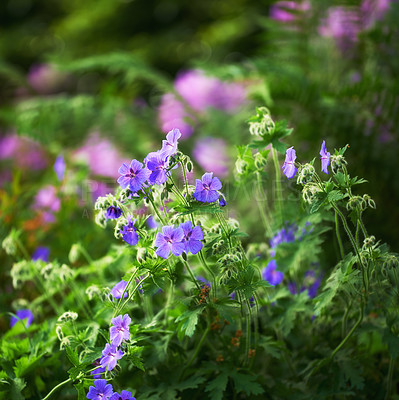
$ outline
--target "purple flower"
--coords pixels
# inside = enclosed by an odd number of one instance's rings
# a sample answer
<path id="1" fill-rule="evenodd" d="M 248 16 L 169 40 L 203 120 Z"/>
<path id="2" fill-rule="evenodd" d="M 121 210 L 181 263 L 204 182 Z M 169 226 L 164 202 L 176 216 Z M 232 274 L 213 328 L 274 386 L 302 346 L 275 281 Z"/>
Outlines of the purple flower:
<path id="1" fill-rule="evenodd" d="M 208 172 L 210 173 L 206 173 L 202 176 L 202 180 L 196 179 L 196 186 L 195 191 L 193 195 L 197 201 L 209 203 L 217 201 L 219 197 L 218 190 L 222 189 L 222 185 L 220 181 L 217 177 L 213 177 L 213 172 Z"/>
<path id="2" fill-rule="evenodd" d="M 45 262 L 48 262 L 49 260 L 50 249 L 47 247 L 38 247 L 35 251 L 32 256 L 32 261 L 36 261 L 41 260 Z"/>
<path id="3" fill-rule="evenodd" d="M 146 158 L 146 166 L 151 173 L 148 179 L 150 184 L 157 184 L 159 185 L 165 183 L 167 179 L 168 159 L 169 156 L 161 151 L 156 151 L 158 152 L 150 153 Z"/>
<path id="4" fill-rule="evenodd" d="M 73 157 L 75 160 L 83 162 L 87 164 L 94 175 L 99 175 L 117 179 L 118 175 L 117 171 L 123 161 L 124 157 L 122 157 L 120 153 L 110 141 L 100 136 L 99 133 L 91 133 L 83 146 L 73 153 Z"/>
<path id="5" fill-rule="evenodd" d="M 106 370 L 106 368 L 102 368 L 100 365 L 101 359 L 98 359 L 93 362 L 94 367 L 95 366 L 99 366 L 96 369 L 91 371 L 90 374 L 94 376 L 92 377 L 95 379 L 101 379 L 101 373 L 105 372 Z"/>
<path id="6" fill-rule="evenodd" d="M 192 126 L 188 121 L 194 122 L 194 118 L 187 112 L 184 105 L 171 93 L 164 94 L 162 97 L 158 115 L 161 128 L 162 132 L 167 132 L 176 127 L 180 130 L 183 140 L 191 136 L 194 130 Z"/>
<path id="7" fill-rule="evenodd" d="M 322 36 L 331 37 L 335 39 L 337 45 L 343 53 L 351 49 L 358 40 L 358 34 L 361 28 L 360 20 L 359 16 L 358 9 L 344 6 L 336 6 L 328 9 L 327 18 L 322 21 L 322 24 L 319 28 L 319 34 Z"/>
<path id="8" fill-rule="evenodd" d="M 94 400 L 102 400 L 109 399 L 110 397 L 113 393 L 113 388 L 111 384 L 107 384 L 107 381 L 104 379 L 98 379 L 94 381 L 94 386 L 89 386 L 89 391 L 87 395 L 87 399 Z"/>
<path id="9" fill-rule="evenodd" d="M 330 152 L 327 152 L 325 141 L 323 140 L 320 152 L 321 160 L 321 170 L 328 175 L 329 174 L 328 169 L 327 169 L 330 163 Z"/>
<path id="10" fill-rule="evenodd" d="M 108 219 L 117 219 L 122 215 L 122 211 L 119 207 L 115 206 L 111 206 L 106 209 L 105 217 Z"/>
<path id="11" fill-rule="evenodd" d="M 290 179 L 294 177 L 297 171 L 297 168 L 295 167 L 296 153 L 296 152 L 293 147 L 287 149 L 286 154 L 285 161 L 282 168 L 284 173 L 286 177 Z"/>
<path id="12" fill-rule="evenodd" d="M 29 70 L 27 78 L 29 84 L 37 93 L 42 94 L 50 94 L 55 93 L 61 89 L 67 77 L 64 73 L 56 69 L 55 65 L 47 64 L 33 64 Z"/>
<path id="13" fill-rule="evenodd" d="M 122 239 L 127 243 L 132 246 L 137 244 L 139 240 L 139 237 L 136 231 L 136 229 L 134 225 L 136 221 L 137 220 L 130 216 L 128 216 L 127 219 L 128 224 L 123 226 L 122 230 L 121 231 Z"/>
<path id="14" fill-rule="evenodd" d="M 27 329 L 30 326 L 33 321 L 34 317 L 32 312 L 28 309 L 21 309 L 16 312 L 16 317 L 12 315 L 10 322 L 10 327 L 13 327 L 18 321 L 22 321 L 26 319 L 26 323 L 25 321 L 24 323 Z"/>
<path id="15" fill-rule="evenodd" d="M 127 390 L 122 390 L 120 394 L 119 394 L 116 392 L 113 394 L 109 400 L 136 400 L 136 398 L 134 397 L 132 397 L 131 392 L 125 391 Z"/>
<path id="16" fill-rule="evenodd" d="M 44 211 L 48 211 L 55 212 L 59 210 L 61 204 L 60 200 L 56 195 L 56 187 L 48 185 L 39 190 L 39 191 L 35 197 L 33 208 L 35 209 L 39 209 Z"/>
<path id="17" fill-rule="evenodd" d="M 126 281 L 122 280 L 118 283 L 111 289 L 110 294 L 116 299 L 120 299 L 122 296 L 122 294 L 127 286 L 128 283 Z M 128 296 L 128 292 L 126 290 L 123 296 L 125 298 Z"/>
<path id="18" fill-rule="evenodd" d="M 290 292 L 290 293 L 294 295 L 298 293 L 297 287 L 296 283 L 292 282 L 289 282 L 288 284 L 288 288 Z"/>
<path id="19" fill-rule="evenodd" d="M 154 229 L 158 227 L 158 225 L 153 216 L 151 214 L 146 221 L 147 225 L 149 229 Z"/>
<path id="20" fill-rule="evenodd" d="M 124 162 L 118 171 L 121 175 L 117 180 L 117 181 L 123 189 L 129 187 L 131 191 L 135 193 L 144 187 L 145 183 L 148 178 L 150 174 L 147 168 L 143 168 L 143 164 L 137 160 L 133 159 L 130 164 L 130 167 Z"/>
<path id="21" fill-rule="evenodd" d="M 181 227 L 176 228 L 172 225 L 169 226 L 164 226 L 162 229 L 162 233 L 158 232 L 154 242 L 154 245 L 159 248 L 156 250 L 156 254 L 162 258 L 167 259 L 171 251 L 176 257 L 182 254 L 186 247 L 182 241 L 184 237 L 184 233 Z"/>
<path id="22" fill-rule="evenodd" d="M 167 140 L 163 140 L 162 143 L 163 143 L 161 151 L 164 155 L 165 156 L 169 156 L 173 155 L 177 152 L 178 140 L 181 136 L 181 133 L 179 129 L 175 128 L 173 130 L 169 131 L 166 137 Z"/>
<path id="23" fill-rule="evenodd" d="M 201 287 L 208 286 L 210 288 L 211 288 L 211 284 L 208 280 L 201 276 L 197 276 L 196 279 L 199 281 L 204 283 L 205 284 Z"/>
<path id="24" fill-rule="evenodd" d="M 285 23 L 296 21 L 298 12 L 302 12 L 310 10 L 310 4 L 306 1 L 299 3 L 295 1 L 279 1 L 275 3 L 270 7 L 270 17 L 275 20 Z"/>
<path id="25" fill-rule="evenodd" d="M 111 320 L 113 325 L 110 329 L 110 335 L 111 345 L 120 346 L 123 340 L 129 340 L 130 337 L 129 326 L 131 322 L 131 318 L 126 313 L 124 316 L 120 315 Z"/>
<path id="26" fill-rule="evenodd" d="M 212 170 L 216 174 L 222 178 L 227 176 L 229 172 L 228 165 L 229 167 L 229 158 L 227 152 L 227 147 L 226 143 L 223 139 L 217 138 L 207 137 L 205 138 L 201 138 L 196 141 L 193 151 L 193 157 L 203 170 Z"/>
<path id="27" fill-rule="evenodd" d="M 275 255 L 275 250 L 274 250 L 279 244 L 284 243 L 294 242 L 295 240 L 295 233 L 298 227 L 294 224 L 290 224 L 292 225 L 288 225 L 284 228 L 283 228 L 279 231 L 277 233 L 270 241 L 270 246 L 273 250 L 271 252 L 271 256 L 274 257 Z"/>
<path id="28" fill-rule="evenodd" d="M 120 350 L 118 350 L 116 345 L 112 344 L 111 345 L 107 343 L 103 351 L 102 352 L 103 355 L 101 359 L 100 364 L 102 368 L 106 368 L 109 372 L 110 371 L 115 368 L 116 365 L 118 360 L 122 358 L 124 356 L 124 352 Z"/>
<path id="29" fill-rule="evenodd" d="M 222 197 L 219 201 L 219 204 L 221 207 L 225 207 L 227 204 L 226 200 L 223 198 Z"/>
<path id="30" fill-rule="evenodd" d="M 268 264 L 262 271 L 262 278 L 268 282 L 273 286 L 277 285 L 281 283 L 284 277 L 283 273 L 279 271 L 277 271 L 277 265 L 275 260 L 271 260 Z"/>
<path id="31" fill-rule="evenodd" d="M 304 285 L 301 289 L 301 292 L 307 289 L 309 298 L 314 298 L 317 294 L 317 292 L 321 284 L 321 279 L 320 277 L 316 277 L 316 272 L 313 270 L 309 270 L 305 273 L 304 280 Z"/>
<path id="32" fill-rule="evenodd" d="M 193 254 L 197 254 L 201 250 L 203 246 L 202 242 L 200 241 L 204 239 L 203 231 L 200 226 L 193 227 L 191 221 L 186 221 L 188 222 L 181 223 L 180 226 L 184 233 L 184 237 L 182 241 L 185 246 L 185 252 L 188 253 L 189 251 Z"/>
<path id="33" fill-rule="evenodd" d="M 374 25 L 376 21 L 380 21 L 383 20 L 387 12 L 389 11 L 390 5 L 394 0 L 363 0 L 360 8 L 362 15 L 362 19 L 363 25 L 366 29 L 370 28 Z"/>
<path id="34" fill-rule="evenodd" d="M 56 173 L 57 177 L 59 181 L 62 181 L 64 177 L 66 167 L 65 163 L 64 158 L 61 154 L 60 156 L 58 156 L 54 164 L 54 170 Z"/>

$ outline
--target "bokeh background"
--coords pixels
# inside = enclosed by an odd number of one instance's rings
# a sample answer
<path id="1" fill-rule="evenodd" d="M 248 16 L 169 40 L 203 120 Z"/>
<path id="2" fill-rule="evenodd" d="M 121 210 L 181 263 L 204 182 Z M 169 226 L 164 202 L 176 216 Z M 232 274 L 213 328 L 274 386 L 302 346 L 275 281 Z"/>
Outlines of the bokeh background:
<path id="1" fill-rule="evenodd" d="M 252 237 L 265 238 L 251 207 L 252 197 L 236 195 L 234 169 L 237 147 L 250 141 L 247 119 L 256 113 L 256 106 L 267 106 L 275 120 L 285 119 L 294 130 L 286 144 L 295 146 L 300 162 L 317 158 L 322 140 L 326 140 L 329 151 L 350 144 L 347 154 L 350 173 L 369 180 L 361 189 L 375 199 L 377 209 L 364 215 L 366 224 L 377 239 L 388 242 L 393 250 L 398 250 L 399 224 L 398 112 L 399 108 L 399 3 L 390 0 L 328 1 L 203 0 L 199 1 L 145 0 L 57 0 L 2 0 L 0 8 L 0 242 L 14 229 L 29 256 L 42 247 L 48 247 L 51 258 L 65 263 L 72 245 L 80 241 L 94 258 L 105 254 L 110 245 L 109 232 L 102 231 L 93 223 L 93 200 L 115 188 L 120 164 L 133 158 L 143 159 L 148 152 L 157 149 L 166 132 L 175 126 L 182 130 L 181 149 L 192 157 L 196 177 L 213 170 L 224 182 L 231 212 Z M 5 304 L 15 299 L 9 274 L 12 259 L 2 251 L 0 255 L 0 303 Z"/>

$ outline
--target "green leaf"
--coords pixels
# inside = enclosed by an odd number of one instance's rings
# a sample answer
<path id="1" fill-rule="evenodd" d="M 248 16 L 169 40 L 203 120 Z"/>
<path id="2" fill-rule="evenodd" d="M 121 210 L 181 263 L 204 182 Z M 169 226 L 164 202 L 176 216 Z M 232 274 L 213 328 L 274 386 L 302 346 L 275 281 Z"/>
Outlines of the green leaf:
<path id="1" fill-rule="evenodd" d="M 178 334 L 179 340 L 182 340 L 184 336 L 192 337 L 195 331 L 198 322 L 199 314 L 203 311 L 204 307 L 202 306 L 192 310 L 188 310 L 176 319 L 175 322 L 180 322 L 178 326 Z"/>
<path id="2" fill-rule="evenodd" d="M 259 342 L 259 346 L 263 348 L 265 350 L 266 354 L 268 354 L 277 359 L 281 359 L 283 351 L 284 351 L 284 346 L 281 342 L 275 341 L 272 337 L 268 336 L 264 336 L 260 338 Z"/>
<path id="3" fill-rule="evenodd" d="M 253 394 L 254 395 L 260 394 L 264 392 L 264 390 L 260 384 L 256 380 L 256 376 L 246 374 L 242 374 L 234 371 L 231 376 L 234 382 L 235 387 L 237 392 L 243 392 L 249 395 Z"/>
<path id="4" fill-rule="evenodd" d="M 346 195 L 342 193 L 337 190 L 333 190 L 329 192 L 327 196 L 328 201 L 332 202 L 336 202 L 344 198 L 345 196 Z"/>
<path id="5" fill-rule="evenodd" d="M 14 370 L 16 376 L 20 378 L 21 377 L 22 377 L 37 367 L 37 364 L 40 362 L 41 356 L 39 357 L 32 356 L 32 357 L 27 356 L 23 356 L 15 361 L 15 365 Z"/>
<path id="6" fill-rule="evenodd" d="M 78 353 L 76 349 L 72 349 L 70 346 L 66 346 L 65 350 L 66 352 L 67 357 L 71 363 L 72 365 L 76 366 L 80 365 L 79 357 Z"/>
<path id="7" fill-rule="evenodd" d="M 10 397 L 9 398 L 13 400 L 24 400 L 25 398 L 22 394 L 23 389 L 26 387 L 26 381 L 20 378 L 16 378 L 11 381 Z"/>
<path id="8" fill-rule="evenodd" d="M 225 391 L 229 377 L 227 372 L 222 372 L 218 377 L 213 380 L 206 386 L 205 390 L 206 392 L 210 392 L 209 399 L 212 400 L 222 400 L 223 396 L 223 392 Z"/>

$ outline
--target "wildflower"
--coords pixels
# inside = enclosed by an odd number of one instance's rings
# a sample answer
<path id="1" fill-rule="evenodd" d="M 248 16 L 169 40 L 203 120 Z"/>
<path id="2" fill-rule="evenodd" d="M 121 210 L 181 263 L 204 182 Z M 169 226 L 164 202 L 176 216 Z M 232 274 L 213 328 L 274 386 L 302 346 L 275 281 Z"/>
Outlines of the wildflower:
<path id="1" fill-rule="evenodd" d="M 111 384 L 107 384 L 107 381 L 104 379 L 98 379 L 94 381 L 94 386 L 89 386 L 89 391 L 86 397 L 91 400 L 102 400 L 109 399 L 110 397 L 113 393 L 113 388 Z"/>
<path id="2" fill-rule="evenodd" d="M 294 224 L 290 224 L 292 225 L 288 225 L 284 228 L 283 228 L 279 231 L 277 233 L 270 241 L 270 246 L 273 250 L 271 250 L 271 256 L 274 257 L 275 255 L 275 249 L 279 244 L 284 243 L 294 242 L 295 240 L 295 231 L 297 230 L 297 226 Z"/>
<path id="3" fill-rule="evenodd" d="M 115 206 L 112 206 L 108 207 L 105 213 L 105 217 L 108 219 L 117 219 L 122 215 L 122 211 L 119 207 Z"/>
<path id="4" fill-rule="evenodd" d="M 182 241 L 185 245 L 185 252 L 188 253 L 189 251 L 193 254 L 197 254 L 201 250 L 203 246 L 202 242 L 200 241 L 204 239 L 203 231 L 200 226 L 193 227 L 191 221 L 187 221 L 187 222 L 180 224 L 180 228 L 184 231 L 184 237 Z"/>
<path id="5" fill-rule="evenodd" d="M 158 232 L 154 242 L 154 245 L 159 248 L 156 250 L 156 254 L 161 257 L 165 259 L 169 256 L 170 252 L 176 256 L 180 255 L 185 251 L 186 245 L 182 241 L 184 237 L 184 232 L 181 227 L 176 228 L 172 225 L 162 227 L 162 233 Z"/>
<path id="6" fill-rule="evenodd" d="M 134 159 L 130 162 L 130 166 L 124 162 L 118 171 L 121 176 L 116 180 L 120 185 L 123 190 L 129 187 L 131 191 L 135 193 L 141 189 L 144 185 L 149 176 L 150 173 L 147 168 L 143 167 L 142 163 Z"/>
<path id="7" fill-rule="evenodd" d="M 163 140 L 162 143 L 163 143 L 161 151 L 164 155 L 165 156 L 169 156 L 174 155 L 177 151 L 178 140 L 181 136 L 181 133 L 179 129 L 175 128 L 173 130 L 169 131 L 165 138 L 168 140 Z"/>
<path id="8" fill-rule="evenodd" d="M 302 166 L 301 165 L 298 175 L 297 180 L 297 184 L 302 184 L 304 185 L 312 181 L 315 171 L 314 166 L 309 163 L 306 164 Z"/>
<path id="9" fill-rule="evenodd" d="M 220 198 L 219 201 L 220 208 L 221 207 L 225 207 L 227 204 L 226 200 L 224 198 Z"/>
<path id="10" fill-rule="evenodd" d="M 154 229 L 158 227 L 158 225 L 156 221 L 152 215 L 150 215 L 146 221 L 146 223 L 149 229 Z"/>
<path id="11" fill-rule="evenodd" d="M 310 6 L 309 2 L 305 1 L 301 3 L 302 2 L 288 1 L 279 1 L 275 3 L 270 7 L 270 17 L 275 20 L 285 23 L 290 23 L 294 22 L 297 18 L 297 14 L 300 12 L 304 12 L 309 10 Z"/>
<path id="12" fill-rule="evenodd" d="M 305 273 L 304 280 L 305 285 L 301 288 L 301 292 L 307 289 L 309 298 L 314 298 L 317 294 L 317 292 L 321 284 L 321 280 L 320 277 L 316 277 L 316 272 L 313 270 L 309 270 Z"/>
<path id="13" fill-rule="evenodd" d="M 32 261 L 36 261 L 41 260 L 45 262 L 48 262 L 49 260 L 49 255 L 50 251 L 48 247 L 38 247 L 35 251 L 32 256 Z"/>
<path id="14" fill-rule="evenodd" d="M 27 329 L 30 326 L 33 321 L 34 317 L 32 312 L 28 309 L 21 309 L 16 312 L 16 317 L 12 315 L 10 322 L 10 327 L 12 327 L 19 321 L 27 320 L 24 323 Z"/>
<path id="15" fill-rule="evenodd" d="M 109 400 L 136 400 L 136 398 L 134 397 L 132 397 L 131 392 L 124 390 L 123 389 L 119 395 L 116 391 L 112 396 L 111 396 Z"/>
<path id="16" fill-rule="evenodd" d="M 294 177 L 297 171 L 297 168 L 296 168 L 294 163 L 296 159 L 296 152 L 293 147 L 287 149 L 285 161 L 282 168 L 285 175 L 289 179 Z"/>
<path id="17" fill-rule="evenodd" d="M 148 180 L 150 184 L 157 184 L 159 185 L 165 183 L 167 179 L 168 161 L 169 156 L 161 151 L 156 151 L 158 152 L 150 153 L 146 158 L 146 166 L 150 172 L 150 176 L 149 176 Z"/>
<path id="18" fill-rule="evenodd" d="M 66 166 L 65 165 L 64 157 L 61 155 L 59 156 L 58 156 L 54 164 L 54 170 L 56 174 L 59 181 L 62 181 L 64 177 L 65 171 Z"/>
<path id="19" fill-rule="evenodd" d="M 119 299 L 122 297 L 122 293 L 123 295 L 123 298 L 125 298 L 128 296 L 128 292 L 126 291 L 125 290 L 127 286 L 128 283 L 126 281 L 122 280 L 118 283 L 111 289 L 110 293 L 115 299 Z M 123 293 L 123 292 L 125 291 L 124 295 Z"/>
<path id="20" fill-rule="evenodd" d="M 219 197 L 219 195 L 217 191 L 221 189 L 222 185 L 220 181 L 217 177 L 213 177 L 213 173 L 210 172 L 203 175 L 201 180 L 197 179 L 196 182 L 196 186 L 195 191 L 193 195 L 196 200 L 201 202 L 210 203 L 217 201 Z"/>
<path id="21" fill-rule="evenodd" d="M 123 340 L 129 340 L 130 337 L 129 326 L 131 322 L 131 318 L 126 313 L 124 316 L 120 315 L 111 320 L 113 325 L 110 329 L 110 335 L 111 345 L 120 346 Z"/>
<path id="22" fill-rule="evenodd" d="M 262 278 L 268 282 L 273 286 L 277 285 L 281 283 L 284 277 L 283 273 L 279 271 L 277 271 L 277 265 L 275 260 L 271 260 L 265 268 L 263 269 L 262 274 Z"/>
<path id="23" fill-rule="evenodd" d="M 55 212 L 59 211 L 61 204 L 60 200 L 56 194 L 56 187 L 48 185 L 39 190 L 39 191 L 35 197 L 33 208 L 38 209 L 44 211 Z"/>
<path id="24" fill-rule="evenodd" d="M 321 170 L 327 174 L 328 175 L 329 173 L 327 167 L 328 167 L 330 163 L 330 159 L 331 155 L 330 152 L 327 152 L 325 141 L 323 140 L 320 152 L 321 160 Z"/>
<path id="25" fill-rule="evenodd" d="M 120 234 L 125 242 L 132 246 L 137 244 L 139 240 L 139 237 L 136 231 L 136 229 L 134 225 L 136 221 L 133 217 L 129 216 L 127 218 L 127 225 L 124 225 L 120 232 Z"/>
<path id="26" fill-rule="evenodd" d="M 122 358 L 124 356 L 124 352 L 120 350 L 118 350 L 116 345 L 107 343 L 103 351 L 102 352 L 103 355 L 101 359 L 100 364 L 102 368 L 106 368 L 109 372 L 110 371 L 114 369 L 116 365 L 118 360 Z"/>
<path id="27" fill-rule="evenodd" d="M 93 375 L 93 378 L 96 379 L 101 379 L 101 373 L 105 372 L 106 370 L 106 368 L 102 368 L 100 365 L 100 363 L 101 359 L 98 359 L 93 362 L 94 366 L 95 366 L 99 367 L 95 369 L 90 372 L 91 375 Z"/>

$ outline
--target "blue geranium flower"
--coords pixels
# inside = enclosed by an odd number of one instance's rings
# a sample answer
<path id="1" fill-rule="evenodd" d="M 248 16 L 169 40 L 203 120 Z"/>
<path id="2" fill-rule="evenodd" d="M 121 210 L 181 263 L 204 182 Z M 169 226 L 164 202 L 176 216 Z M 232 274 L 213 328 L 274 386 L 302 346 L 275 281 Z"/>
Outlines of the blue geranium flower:
<path id="1" fill-rule="evenodd" d="M 143 164 L 135 159 L 133 159 L 129 166 L 124 162 L 118 171 L 121 176 L 119 177 L 117 181 L 120 185 L 122 189 L 129 187 L 132 192 L 134 193 L 145 187 L 145 183 L 150 175 L 150 172 L 147 168 L 143 167 Z"/>
<path id="2" fill-rule="evenodd" d="M 297 171 L 297 168 L 295 167 L 296 153 L 296 152 L 293 147 L 287 149 L 286 154 L 285 161 L 282 168 L 285 175 L 289 179 L 294 177 Z"/>
<path id="3" fill-rule="evenodd" d="M 184 231 L 181 227 L 176 228 L 172 225 L 162 227 L 162 233 L 158 232 L 154 242 L 154 246 L 158 247 L 156 254 L 165 259 L 167 259 L 171 251 L 176 257 L 180 255 L 185 251 L 186 245 L 182 241 L 184 237 Z"/>
<path id="4" fill-rule="evenodd" d="M 25 323 L 27 329 L 30 326 L 33 321 L 34 317 L 32 312 L 28 309 L 21 309 L 16 312 L 16 317 L 12 315 L 10 322 L 10 327 L 13 327 L 18 321 L 23 321 Z M 27 320 L 25 321 L 22 320 Z"/>
<path id="5" fill-rule="evenodd" d="M 213 177 L 213 173 L 210 172 L 203 175 L 201 180 L 197 179 L 196 182 L 196 186 L 195 191 L 193 195 L 196 200 L 201 202 L 210 203 L 217 201 L 219 199 L 219 195 L 218 190 L 222 189 L 222 184 L 218 177 Z"/>
<path id="6" fill-rule="evenodd" d="M 330 156 L 331 158 L 330 152 L 327 152 L 325 141 L 323 140 L 320 152 L 321 160 L 321 170 L 327 174 L 328 175 L 329 174 L 328 169 L 327 169 L 330 163 Z"/>
<path id="7" fill-rule="evenodd" d="M 277 265 L 275 260 L 271 260 L 265 268 L 263 269 L 262 274 L 262 278 L 268 282 L 273 286 L 280 284 L 283 281 L 284 275 L 281 271 L 277 271 Z"/>
<path id="8" fill-rule="evenodd" d="M 201 241 L 204 237 L 203 232 L 200 226 L 193 227 L 191 220 L 186 222 L 182 223 L 181 222 L 180 227 L 184 233 L 184 237 L 182 241 L 184 244 L 186 253 L 191 252 L 192 254 L 196 254 L 202 249 L 203 245 Z"/>
<path id="9" fill-rule="evenodd" d="M 107 384 L 107 381 L 104 379 L 98 379 L 94 381 L 94 386 L 89 386 L 89 391 L 86 397 L 91 400 L 102 400 L 109 399 L 109 398 L 113 393 L 113 388 L 111 384 Z"/>

